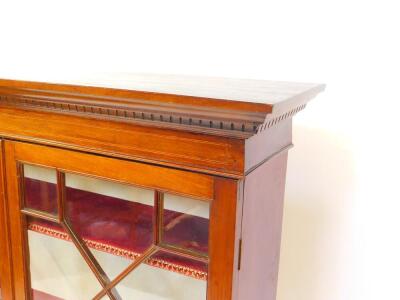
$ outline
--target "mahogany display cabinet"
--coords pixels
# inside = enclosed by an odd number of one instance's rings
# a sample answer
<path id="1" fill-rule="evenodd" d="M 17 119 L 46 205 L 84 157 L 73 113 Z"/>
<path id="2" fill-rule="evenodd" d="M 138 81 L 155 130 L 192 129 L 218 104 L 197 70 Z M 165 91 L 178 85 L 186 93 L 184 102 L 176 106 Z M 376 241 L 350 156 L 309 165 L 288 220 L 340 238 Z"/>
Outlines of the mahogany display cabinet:
<path id="1" fill-rule="evenodd" d="M 168 76 L 133 75 L 124 79 L 116 77 L 87 81 L 44 83 L 13 80 L 0 80 L 0 270 L 1 296 L 3 300 L 91 300 L 162 300 L 274 300 L 276 296 L 285 178 L 288 150 L 292 145 L 292 117 L 306 106 L 307 102 L 324 89 L 324 85 L 265 81 Z"/>

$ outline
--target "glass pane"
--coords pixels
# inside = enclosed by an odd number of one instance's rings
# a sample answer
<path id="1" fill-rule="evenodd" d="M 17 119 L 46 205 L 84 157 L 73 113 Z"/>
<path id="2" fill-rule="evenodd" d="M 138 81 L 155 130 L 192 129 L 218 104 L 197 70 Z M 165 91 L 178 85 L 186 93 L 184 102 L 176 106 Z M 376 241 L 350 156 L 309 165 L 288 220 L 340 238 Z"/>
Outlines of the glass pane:
<path id="1" fill-rule="evenodd" d="M 56 215 L 58 210 L 57 207 L 57 177 L 56 170 L 40 167 L 29 165 L 24 165 L 24 187 L 25 203 L 25 207 Z"/>
<path id="2" fill-rule="evenodd" d="M 73 243 L 70 242 L 67 234 L 60 234 L 60 229 L 54 224 L 51 228 L 51 224 L 37 219 L 28 218 L 28 228 L 33 228 L 28 230 L 29 259 L 30 265 L 32 293 L 34 300 L 51 300 L 63 299 L 67 300 L 88 299 L 92 299 L 101 288 L 101 286 Z M 41 225 L 42 231 L 33 225 Z"/>
<path id="3" fill-rule="evenodd" d="M 127 276 L 116 288 L 119 294 L 124 299 L 159 300 L 205 300 L 207 289 L 207 271 L 208 267 L 206 263 L 199 262 L 189 259 L 180 257 L 162 252 L 158 252 L 144 263 L 140 265 Z"/>
<path id="4" fill-rule="evenodd" d="M 154 191 L 139 188 L 114 182 L 73 174 L 66 174 L 66 218 L 76 233 L 84 240 L 107 275 L 112 279 L 120 273 L 135 259 L 153 244 Z"/>
<path id="5" fill-rule="evenodd" d="M 163 235 L 163 242 L 170 245 L 181 248 L 205 254 L 209 253 L 208 252 L 209 224 L 209 216 L 210 206 L 209 202 L 182 197 L 169 194 L 164 194 L 164 205 L 163 222 L 164 226 Z"/>

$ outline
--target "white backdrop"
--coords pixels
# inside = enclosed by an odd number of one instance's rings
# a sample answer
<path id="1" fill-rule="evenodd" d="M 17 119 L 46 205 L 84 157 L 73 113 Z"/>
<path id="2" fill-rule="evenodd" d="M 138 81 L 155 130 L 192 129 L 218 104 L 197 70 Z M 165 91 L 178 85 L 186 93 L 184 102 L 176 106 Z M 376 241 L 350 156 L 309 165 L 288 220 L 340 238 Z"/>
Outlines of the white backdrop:
<path id="1" fill-rule="evenodd" d="M 399 148 L 396 144 L 398 136 L 400 46 L 399 41 L 400 19 L 396 1 L 381 0 L 225 1 L 217 0 L 187 1 L 99 1 L 46 1 L 1 0 L 0 5 L 0 76 L 26 79 L 61 78 L 96 72 L 127 72 L 170 73 L 316 82 L 327 83 L 327 90 L 296 117 L 294 131 L 295 148 L 290 152 L 278 300 L 353 300 L 400 299 L 399 279 L 400 275 L 400 209 L 398 188 Z"/>

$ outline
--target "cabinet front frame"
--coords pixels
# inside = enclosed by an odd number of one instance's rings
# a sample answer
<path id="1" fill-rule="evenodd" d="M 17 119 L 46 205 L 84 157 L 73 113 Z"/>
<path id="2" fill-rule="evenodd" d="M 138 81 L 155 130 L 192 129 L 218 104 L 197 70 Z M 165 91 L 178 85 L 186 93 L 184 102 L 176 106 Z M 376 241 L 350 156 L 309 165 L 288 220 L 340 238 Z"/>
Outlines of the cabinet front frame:
<path id="1" fill-rule="evenodd" d="M 8 220 L 7 216 L 8 214 L 8 206 L 6 200 L 6 191 L 5 168 L 4 141 L 0 138 L 0 261 L 1 259 L 0 268 L 0 298 L 4 300 L 11 299 L 13 298 L 13 281 L 12 276 L 11 253 L 10 236 Z"/>
<path id="2" fill-rule="evenodd" d="M 21 142 L 5 141 L 4 146 L 8 198 L 6 202 L 9 207 L 9 220 L 11 235 L 12 262 L 14 289 L 13 299 L 24 300 L 30 299 L 29 283 L 30 273 L 27 261 L 27 241 L 24 220 L 21 210 L 21 195 L 18 169 L 21 164 L 25 163 L 54 168 L 60 172 L 72 172 L 134 185 L 153 189 L 162 193 L 166 192 L 210 202 L 209 253 L 209 268 L 207 294 L 207 300 L 230 300 L 232 296 L 232 281 L 234 270 L 236 237 L 235 236 L 236 216 L 237 180 L 141 163 L 51 147 Z"/>

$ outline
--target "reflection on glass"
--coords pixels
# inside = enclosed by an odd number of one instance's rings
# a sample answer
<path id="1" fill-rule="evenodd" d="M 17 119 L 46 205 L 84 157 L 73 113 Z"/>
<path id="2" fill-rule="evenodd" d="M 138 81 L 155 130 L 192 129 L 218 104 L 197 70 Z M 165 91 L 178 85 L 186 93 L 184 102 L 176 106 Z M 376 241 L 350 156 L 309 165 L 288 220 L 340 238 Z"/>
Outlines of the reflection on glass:
<path id="1" fill-rule="evenodd" d="M 32 292 L 34 300 L 51 300 L 63 299 L 67 300 L 86 299 L 92 299 L 101 288 L 101 287 L 94 275 L 74 245 L 74 244 L 68 241 L 68 236 L 63 237 L 66 239 L 52 237 L 51 234 L 57 235 L 57 228 L 53 228 L 47 227 L 48 235 L 42 234 L 32 230 L 28 230 L 29 257 Z M 28 228 L 32 228 L 32 224 L 37 224 L 38 220 L 28 218 Z"/>
<path id="2" fill-rule="evenodd" d="M 54 215 L 57 214 L 57 179 L 56 170 L 40 167 L 29 165 L 24 165 L 24 184 L 25 206 L 27 208 L 33 209 L 52 214 Z"/>
<path id="3" fill-rule="evenodd" d="M 163 234 L 163 243 L 181 248 L 205 254 L 208 254 L 209 221 L 209 216 L 210 206 L 208 202 L 181 197 L 169 194 L 164 194 L 164 201 L 163 224 L 164 225 Z"/>
<path id="4" fill-rule="evenodd" d="M 65 174 L 64 213 L 65 222 L 97 261 L 110 280 L 122 273 L 131 263 L 154 244 L 155 211 L 154 207 L 155 191 L 101 179 L 69 173 Z M 72 241 L 71 237 L 62 225 L 37 218 L 27 217 L 33 300 L 92 299 L 101 289 L 99 283 Z M 181 300 L 185 299 L 206 300 L 208 264 L 202 261 L 190 259 L 185 256 L 159 251 L 140 265 L 123 280 L 116 288 L 117 296 L 122 299 L 165 300 Z M 168 244 L 178 251 L 189 250 L 204 256 L 208 254 L 209 216 L 210 206 L 209 202 L 165 194 L 161 228 L 162 245 Z M 55 170 L 24 165 L 25 201 L 26 207 L 54 214 L 57 213 L 57 178 Z M 108 296 L 102 298 L 108 300 Z"/>
<path id="5" fill-rule="evenodd" d="M 207 287 L 207 264 L 187 259 L 183 259 L 174 255 L 158 252 L 145 262 L 140 265 L 127 276 L 121 283 L 117 285 L 116 289 L 123 299 L 161 300 L 205 300 Z M 174 265 L 169 262 L 174 261 L 185 262 L 185 265 Z"/>
<path id="6" fill-rule="evenodd" d="M 154 191 L 84 176 L 71 174 L 66 174 L 66 208 L 65 215 L 75 233 L 84 240 L 108 276 L 112 279 L 120 273 L 136 258 L 153 244 Z"/>

